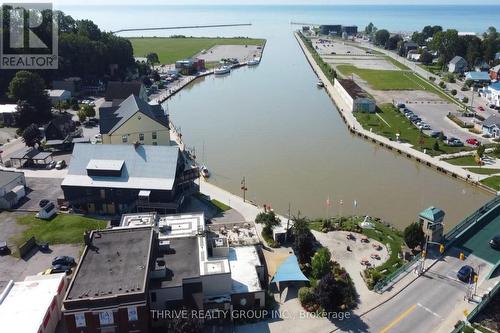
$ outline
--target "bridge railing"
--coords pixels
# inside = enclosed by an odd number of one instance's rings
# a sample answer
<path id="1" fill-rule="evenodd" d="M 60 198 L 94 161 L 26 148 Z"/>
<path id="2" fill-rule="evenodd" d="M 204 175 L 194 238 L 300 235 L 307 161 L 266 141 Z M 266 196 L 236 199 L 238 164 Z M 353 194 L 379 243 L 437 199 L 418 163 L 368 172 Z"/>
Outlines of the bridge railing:
<path id="1" fill-rule="evenodd" d="M 497 196 L 477 210 L 472 214 L 466 218 L 456 226 L 446 233 L 445 238 L 445 250 L 449 249 L 458 240 L 457 236 L 462 232 L 478 221 L 482 216 L 496 206 L 500 205 L 500 196 Z M 412 260 L 402 266 L 392 273 L 387 276 L 381 280 L 374 286 L 374 290 L 378 292 L 382 291 L 388 285 L 396 280 L 401 274 L 410 272 L 412 267 L 420 258 L 419 256 L 415 256 Z"/>

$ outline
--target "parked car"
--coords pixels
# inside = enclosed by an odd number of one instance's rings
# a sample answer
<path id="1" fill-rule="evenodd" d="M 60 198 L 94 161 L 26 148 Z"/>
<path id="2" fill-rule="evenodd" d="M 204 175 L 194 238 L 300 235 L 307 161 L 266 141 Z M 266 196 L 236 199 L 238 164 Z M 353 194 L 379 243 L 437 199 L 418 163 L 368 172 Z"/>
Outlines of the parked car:
<path id="1" fill-rule="evenodd" d="M 8 247 L 6 242 L 1 240 L 0 241 L 0 253 L 1 255 L 8 254 L 9 254 L 10 251 Z"/>
<path id="2" fill-rule="evenodd" d="M 484 107 L 480 106 L 476 108 L 478 109 L 477 110 L 482 112 L 485 111 Z"/>
<path id="3" fill-rule="evenodd" d="M 48 169 L 52 169 L 55 168 L 56 165 L 56 161 L 52 161 L 48 163 L 47 166 Z"/>
<path id="4" fill-rule="evenodd" d="M 470 138 L 466 140 L 466 143 L 470 145 L 479 146 L 481 144 L 480 141 L 476 140 L 478 139 L 472 138 Z"/>
<path id="5" fill-rule="evenodd" d="M 457 278 L 462 281 L 464 282 L 468 282 L 471 281 L 475 273 L 473 267 L 472 267 L 468 265 L 463 265 L 457 273 Z"/>
<path id="6" fill-rule="evenodd" d="M 419 129 L 425 130 L 429 130 L 431 129 L 430 125 L 429 125 L 425 123 L 420 123 L 418 126 Z"/>
<path id="7" fill-rule="evenodd" d="M 500 235 L 496 235 L 491 239 L 489 243 L 491 248 L 495 249 L 496 250 L 500 250 Z"/>
<path id="8" fill-rule="evenodd" d="M 66 167 L 66 163 L 65 160 L 59 160 L 61 161 L 57 161 L 55 168 L 58 170 L 60 170 Z"/>
<path id="9" fill-rule="evenodd" d="M 54 258 L 52 262 L 52 266 L 59 265 L 69 266 L 73 266 L 76 264 L 74 258 L 70 256 L 58 256 Z"/>
<path id="10" fill-rule="evenodd" d="M 430 136 L 433 138 L 438 138 L 440 136 L 441 132 L 439 131 L 434 131 L 430 133 Z"/>
<path id="11" fill-rule="evenodd" d="M 398 103 L 397 106 L 399 108 L 406 108 L 406 105 L 403 103 Z"/>
<path id="12" fill-rule="evenodd" d="M 51 275 L 53 273 L 60 273 L 65 272 L 63 273 L 69 274 L 71 271 L 71 266 L 67 265 L 58 264 L 54 265 L 53 265 L 51 269 L 52 269 Z"/>

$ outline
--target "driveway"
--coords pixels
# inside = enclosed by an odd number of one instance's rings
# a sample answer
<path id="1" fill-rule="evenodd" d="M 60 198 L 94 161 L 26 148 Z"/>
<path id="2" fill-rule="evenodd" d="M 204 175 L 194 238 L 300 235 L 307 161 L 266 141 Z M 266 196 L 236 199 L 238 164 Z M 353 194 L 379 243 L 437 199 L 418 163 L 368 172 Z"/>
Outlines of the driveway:
<path id="1" fill-rule="evenodd" d="M 21 210 L 37 212 L 39 209 L 39 201 L 43 199 L 53 200 L 51 201 L 57 202 L 57 198 L 63 196 L 62 190 L 60 186 L 62 182 L 62 178 L 26 178 L 26 192 L 27 194 L 25 198 L 23 198 L 17 208 Z"/>

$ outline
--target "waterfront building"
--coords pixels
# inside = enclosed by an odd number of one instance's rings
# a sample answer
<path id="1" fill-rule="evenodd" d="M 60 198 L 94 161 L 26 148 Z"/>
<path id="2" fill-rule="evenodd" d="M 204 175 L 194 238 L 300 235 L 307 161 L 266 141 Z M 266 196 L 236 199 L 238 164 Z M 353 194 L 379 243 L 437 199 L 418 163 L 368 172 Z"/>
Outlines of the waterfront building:
<path id="1" fill-rule="evenodd" d="M 467 70 L 468 66 L 468 65 L 467 61 L 463 58 L 459 56 L 456 56 L 449 62 L 448 67 L 448 71 L 451 73 L 463 73 Z"/>
<path id="2" fill-rule="evenodd" d="M 352 36 L 357 35 L 358 31 L 358 27 L 354 25 L 352 26 L 342 26 L 342 33 L 346 33 L 348 36 Z"/>
<path id="3" fill-rule="evenodd" d="M 145 101 L 148 101 L 147 93 L 146 89 L 142 83 L 137 81 L 125 82 L 114 81 L 110 81 L 107 85 L 105 96 L 105 101 L 102 106 L 103 107 L 113 106 L 118 105 L 126 99 L 131 95 L 134 95 Z"/>
<path id="4" fill-rule="evenodd" d="M 427 240 L 433 242 L 441 242 L 442 240 L 444 227 L 443 224 L 445 213 L 442 209 L 431 206 L 419 214 L 419 221 L 422 225 L 422 229 L 425 235 Z"/>
<path id="5" fill-rule="evenodd" d="M 165 213 L 177 212 L 185 197 L 197 191 L 193 181 L 198 178 L 198 169 L 192 168 L 185 163 L 184 156 L 177 146 L 157 146 L 136 144 L 96 145 L 76 143 L 74 148 L 68 172 L 61 185 L 65 201 L 75 208 L 86 212 L 112 215 L 135 211 L 157 211 Z"/>
<path id="6" fill-rule="evenodd" d="M 342 26 L 340 25 L 321 25 L 319 28 L 320 34 L 323 35 L 332 35 L 341 36 L 342 34 Z"/>
<path id="7" fill-rule="evenodd" d="M 161 105 L 157 104 L 152 105 L 135 95 L 132 94 L 117 106 L 103 107 L 100 108 L 100 132 L 103 144 L 124 144 L 137 142 L 148 145 L 170 145 L 170 132 L 169 119 L 168 115 Z"/>
<path id="8" fill-rule="evenodd" d="M 201 311 L 262 309 L 265 305 L 265 292 L 263 287 L 265 276 L 261 250 L 258 246 L 230 246 L 227 238 L 213 235 L 205 230 L 205 218 L 203 213 L 192 213 L 169 215 L 160 215 L 153 213 L 123 215 L 119 227 L 92 232 L 86 239 L 86 247 L 70 284 L 63 303 L 63 311 L 68 332 L 149 332 L 149 327 L 162 326 L 167 318 L 163 317 L 155 318 L 154 311 L 163 311 L 184 306 Z"/>
<path id="9" fill-rule="evenodd" d="M 376 112 L 376 103 L 374 99 L 370 97 L 367 93 L 352 80 L 344 79 L 335 79 L 333 88 L 334 88 L 347 106 L 349 111 L 354 112 L 365 112 L 372 113 Z"/>
<path id="10" fill-rule="evenodd" d="M 186 75 L 191 75 L 196 74 L 196 73 L 205 69 L 205 63 L 204 59 L 201 59 L 196 58 L 192 59 L 187 59 L 176 61 L 175 66 L 175 67 L 181 74 Z"/>
<path id="11" fill-rule="evenodd" d="M 62 311 L 68 333 L 92 333 L 111 332 L 115 333 L 149 332 L 150 320 L 148 293 L 152 249 L 155 236 L 151 227 L 141 228 L 97 230 L 85 236 L 85 248 L 79 263 L 74 273 L 64 298 Z"/>

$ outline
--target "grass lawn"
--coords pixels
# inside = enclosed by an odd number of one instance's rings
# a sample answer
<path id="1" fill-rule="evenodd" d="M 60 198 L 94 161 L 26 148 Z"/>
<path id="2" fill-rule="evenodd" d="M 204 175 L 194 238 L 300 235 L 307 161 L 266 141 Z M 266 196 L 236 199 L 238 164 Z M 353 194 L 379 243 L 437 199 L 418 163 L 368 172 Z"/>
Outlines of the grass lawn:
<path id="1" fill-rule="evenodd" d="M 391 104 L 383 104 L 378 106 L 381 112 L 376 114 L 360 113 L 353 113 L 365 130 L 371 129 L 375 133 L 396 141 L 396 133 L 400 133 L 400 140 L 411 143 L 415 149 L 421 151 L 426 150 L 427 154 L 434 156 L 446 153 L 454 153 L 469 149 L 466 147 L 449 147 L 441 140 L 429 137 L 423 133 L 415 126 L 401 113 Z M 439 150 L 434 150 L 434 143 L 438 140 Z"/>
<path id="2" fill-rule="evenodd" d="M 442 72 L 442 67 L 436 64 L 434 64 L 430 65 L 418 64 L 418 66 L 427 71 L 431 73 L 436 75 L 441 72 Z"/>
<path id="3" fill-rule="evenodd" d="M 463 157 L 459 157 L 443 160 L 446 161 L 448 163 L 459 166 L 472 166 L 477 165 L 476 161 L 474 156 L 461 156 Z"/>
<path id="4" fill-rule="evenodd" d="M 491 188 L 496 191 L 500 191 L 500 176 L 492 176 L 479 181 L 483 184 Z"/>
<path id="5" fill-rule="evenodd" d="M 479 168 L 468 168 L 466 169 L 476 174 L 489 175 L 496 174 L 500 173 L 500 169 L 490 168 L 481 168 L 477 167 Z"/>
<path id="6" fill-rule="evenodd" d="M 402 63 L 393 58 L 389 56 L 386 56 L 385 59 L 390 62 L 394 65 L 402 70 L 410 70 L 410 68 Z"/>
<path id="7" fill-rule="evenodd" d="M 337 68 L 345 77 L 355 74 L 368 83 L 374 90 L 425 90 L 423 85 L 418 82 L 414 74 L 405 71 L 387 70 L 362 69 L 352 65 L 347 65 L 338 65 Z"/>
<path id="8" fill-rule="evenodd" d="M 83 243 L 83 233 L 88 230 L 102 229 L 107 226 L 107 221 L 74 215 L 66 214 L 58 214 L 51 220 L 47 221 L 36 218 L 34 214 L 18 217 L 17 223 L 23 225 L 27 226 L 27 229 L 19 236 L 13 240 L 16 245 L 20 245 L 32 236 L 34 236 L 38 240 L 46 241 L 50 244 L 72 244 Z"/>
<path id="9" fill-rule="evenodd" d="M 265 39 L 238 38 L 217 38 L 195 37 L 178 38 L 162 37 L 139 37 L 135 38 L 129 38 L 132 44 L 134 51 L 134 55 L 144 57 L 151 52 L 157 53 L 161 64 L 171 64 L 178 60 L 192 57 L 204 49 L 208 50 L 210 48 L 216 45 L 264 45 Z"/>
<path id="10" fill-rule="evenodd" d="M 212 199 L 211 202 L 214 206 L 218 208 L 218 210 L 222 212 L 227 211 L 231 209 L 231 207 L 215 199 Z"/>

